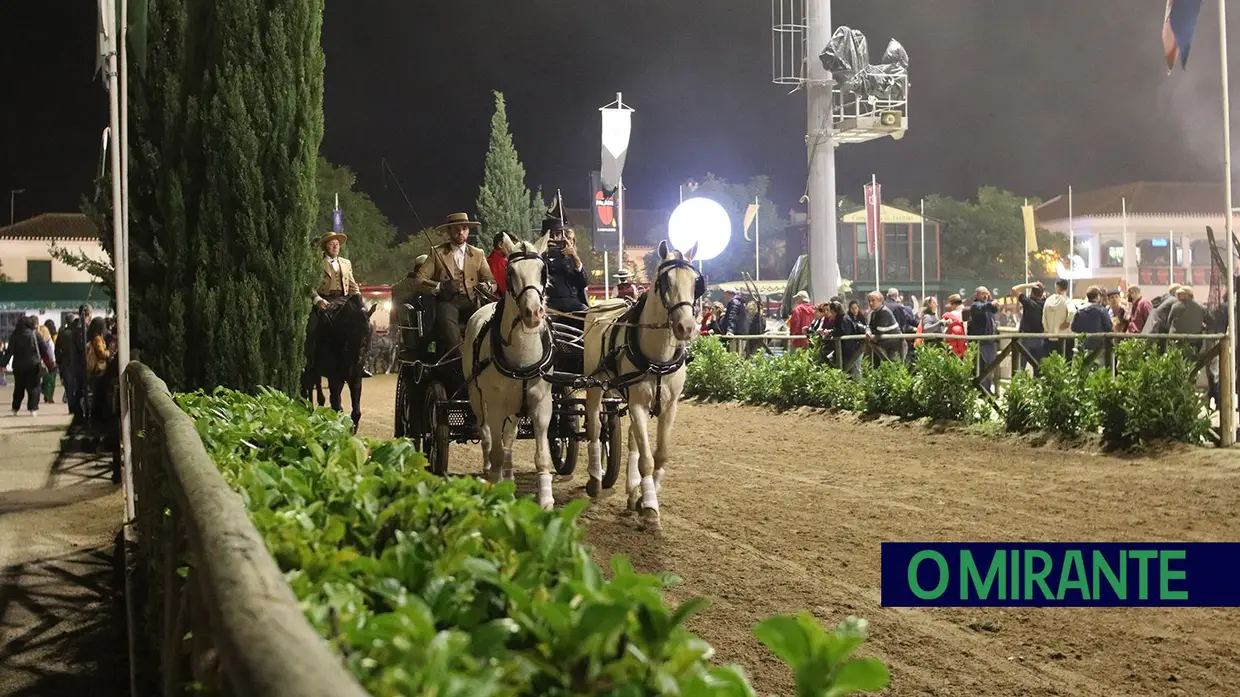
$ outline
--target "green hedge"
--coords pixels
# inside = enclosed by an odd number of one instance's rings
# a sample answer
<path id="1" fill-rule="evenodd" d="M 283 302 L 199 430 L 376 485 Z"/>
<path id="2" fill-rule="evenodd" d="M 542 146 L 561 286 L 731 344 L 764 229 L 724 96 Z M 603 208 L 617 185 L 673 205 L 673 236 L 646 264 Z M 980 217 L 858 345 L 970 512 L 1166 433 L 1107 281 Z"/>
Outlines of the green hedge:
<path id="1" fill-rule="evenodd" d="M 972 385 L 975 347 L 971 345 L 963 361 L 942 344 L 921 347 L 912 370 L 901 362 L 886 362 L 875 368 L 865 362 L 860 383 L 820 359 L 818 350 L 793 351 L 773 358 L 762 354 L 746 359 L 732 353 L 715 337 L 702 337 L 693 343 L 693 361 L 688 365 L 685 390 L 688 396 L 786 407 L 812 406 L 868 413 L 962 422 L 987 421 L 997 416 Z M 1116 351 L 1118 376 L 1085 363 L 1080 354 L 1070 363 L 1059 354 L 1043 359 L 1038 377 L 1018 372 L 1000 400 L 997 417 L 1008 432 L 1044 431 L 1069 436 L 1101 432 L 1104 442 L 1112 447 L 1139 448 L 1157 440 L 1202 443 L 1210 430 L 1192 372 L 1193 363 L 1174 347 L 1162 354 L 1147 341 L 1119 341 Z"/>
<path id="2" fill-rule="evenodd" d="M 263 389 L 258 397 L 221 389 L 212 394 L 177 395 L 178 404 L 195 419 L 199 434 L 227 481 L 237 491 L 312 623 L 370 694 L 457 697 L 596 695 L 630 696 L 749 697 L 755 695 L 740 667 L 711 665 L 712 648 L 682 626 L 707 605 L 699 598 L 669 609 L 661 592 L 674 577 L 637 574 L 623 556 L 613 557 L 609 576 L 592 560 L 576 520 L 588 502 L 578 500 L 557 511 L 542 511 L 533 501 L 515 496 L 512 482 L 493 486 L 472 477 L 440 478 L 426 473 L 424 457 L 407 440 L 375 441 L 352 437 L 348 418 Z M 754 629 L 761 642 L 793 669 L 799 696 L 843 695 L 885 688 L 889 676 L 881 661 L 851 657 L 865 637 L 866 621 L 851 618 L 829 633 L 807 613 L 769 618 Z"/>

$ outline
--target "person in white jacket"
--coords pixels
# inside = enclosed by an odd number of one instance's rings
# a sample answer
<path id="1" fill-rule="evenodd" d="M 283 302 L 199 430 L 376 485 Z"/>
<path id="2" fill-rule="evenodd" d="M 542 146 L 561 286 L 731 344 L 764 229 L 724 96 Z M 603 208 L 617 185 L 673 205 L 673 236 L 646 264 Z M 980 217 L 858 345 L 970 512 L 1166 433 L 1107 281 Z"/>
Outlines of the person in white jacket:
<path id="1" fill-rule="evenodd" d="M 1068 296 L 1069 282 L 1064 279 L 1058 279 L 1055 284 L 1055 292 L 1047 298 L 1043 311 L 1043 326 L 1045 332 L 1053 334 L 1070 333 L 1071 324 L 1076 312 L 1075 305 Z M 1065 348 L 1065 340 L 1053 339 L 1048 339 L 1045 345 L 1044 356 L 1048 356 L 1057 352 L 1066 357 Z"/>

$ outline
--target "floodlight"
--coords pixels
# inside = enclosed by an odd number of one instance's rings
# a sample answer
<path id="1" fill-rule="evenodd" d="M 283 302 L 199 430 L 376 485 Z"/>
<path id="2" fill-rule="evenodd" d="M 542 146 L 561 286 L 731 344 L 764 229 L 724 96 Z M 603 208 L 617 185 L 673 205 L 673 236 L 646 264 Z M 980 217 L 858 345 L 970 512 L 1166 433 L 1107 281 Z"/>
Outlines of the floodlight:
<path id="1" fill-rule="evenodd" d="M 731 235 L 731 220 L 723 206 L 710 198 L 695 197 L 684 200 L 673 212 L 668 223 L 670 242 L 678 250 L 683 252 L 698 244 L 695 260 L 704 261 L 716 258 L 726 249 Z"/>

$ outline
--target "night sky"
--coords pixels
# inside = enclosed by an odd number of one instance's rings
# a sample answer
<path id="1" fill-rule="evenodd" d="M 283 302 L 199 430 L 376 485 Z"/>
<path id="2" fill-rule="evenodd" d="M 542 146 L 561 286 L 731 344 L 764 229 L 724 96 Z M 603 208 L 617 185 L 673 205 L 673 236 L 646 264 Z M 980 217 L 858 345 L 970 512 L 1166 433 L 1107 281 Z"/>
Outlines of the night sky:
<path id="1" fill-rule="evenodd" d="M 625 178 L 630 208 L 671 207 L 680 181 L 709 171 L 736 180 L 767 173 L 782 213 L 795 205 L 805 186 L 805 98 L 772 83 L 769 0 L 612 0 L 604 3 L 563 0 L 417 2 L 328 0 L 323 39 L 327 59 L 325 156 L 352 169 L 392 221 L 409 233 L 417 223 L 394 185 L 385 190 L 380 158 L 391 163 L 425 224 L 456 210 L 473 210 L 488 136 L 492 88 L 506 93 L 512 132 L 532 187 L 562 188 L 571 207 L 585 202 L 588 172 L 599 165 L 599 108 L 620 92 L 636 110 Z M 840 193 L 859 201 L 861 185 L 876 173 L 886 199 L 938 192 L 963 198 L 988 183 L 1046 199 L 1075 186 L 1078 190 L 1131 180 L 1218 180 L 1221 168 L 1221 113 L 1216 2 L 1205 3 L 1187 71 L 1166 76 L 1159 39 L 1165 0 L 836 0 L 832 20 L 865 31 L 875 62 L 891 36 L 903 42 L 911 59 L 910 131 L 902 141 L 885 140 L 840 148 L 837 160 Z M 18 187 L 17 218 L 41 212 L 75 210 L 98 165 L 100 134 L 107 123 L 107 95 L 94 75 L 95 13 L 93 1 L 0 2 L 0 26 L 11 28 L 0 48 L 0 196 Z M 1240 37 L 1239 7 L 1228 18 L 1232 37 Z M 1233 59 L 1232 86 L 1240 69 Z"/>

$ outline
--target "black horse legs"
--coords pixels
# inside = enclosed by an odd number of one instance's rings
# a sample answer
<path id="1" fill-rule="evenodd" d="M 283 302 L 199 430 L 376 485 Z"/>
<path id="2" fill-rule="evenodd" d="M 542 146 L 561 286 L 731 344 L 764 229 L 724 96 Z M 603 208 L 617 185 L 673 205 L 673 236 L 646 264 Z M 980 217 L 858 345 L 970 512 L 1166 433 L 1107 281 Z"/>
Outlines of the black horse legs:
<path id="1" fill-rule="evenodd" d="M 362 389 L 362 377 L 358 374 L 347 381 L 349 389 L 351 404 L 351 418 L 354 426 L 353 430 L 356 434 L 361 418 L 361 410 L 360 406 Z M 335 378 L 329 378 L 329 388 L 331 408 L 338 412 L 343 412 L 342 395 L 346 380 Z"/>

